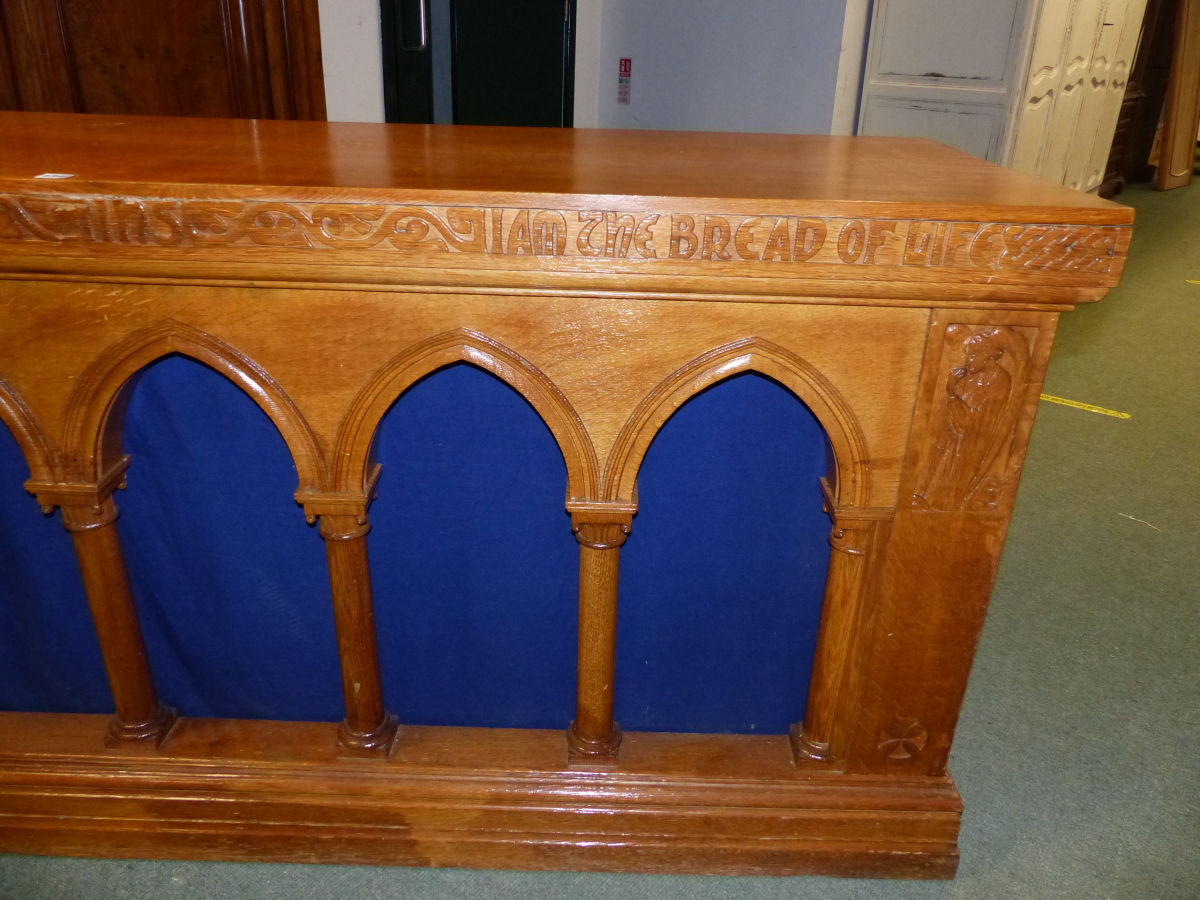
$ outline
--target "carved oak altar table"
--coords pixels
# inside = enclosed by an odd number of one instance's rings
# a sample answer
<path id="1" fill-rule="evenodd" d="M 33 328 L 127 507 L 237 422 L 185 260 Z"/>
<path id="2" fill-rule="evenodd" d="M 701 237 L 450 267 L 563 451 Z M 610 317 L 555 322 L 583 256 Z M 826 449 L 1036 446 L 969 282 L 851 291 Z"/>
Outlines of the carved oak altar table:
<path id="1" fill-rule="evenodd" d="M 1059 312 L 1100 298 L 1119 279 L 1133 211 L 918 140 L 161 119 L 0 113 L 0 415 L 16 437 L 31 471 L 26 489 L 71 532 L 116 707 L 114 716 L 0 713 L 0 849 L 21 853 L 724 873 L 953 876 L 961 803 L 945 765 L 1002 544 Z M 550 428 L 567 464 L 567 509 L 580 548 L 576 718 L 558 731 L 403 726 L 386 711 L 380 684 L 366 538 L 378 467 L 371 451 L 377 423 L 396 398 L 425 374 L 465 360 L 519 390 Z M 820 419 L 832 451 L 822 488 L 831 522 L 829 570 L 805 715 L 788 736 L 621 734 L 612 719 L 618 563 L 637 510 L 637 470 L 656 431 L 689 396 L 733 374 L 753 370 L 787 387 Z M 300 478 L 295 499 L 324 536 L 347 710 L 342 725 L 180 718 L 158 698 L 130 591 L 113 497 L 127 475 L 120 427 L 134 375 L 161 356 L 183 353 L 225 374 L 252 397 L 282 432 Z M 696 539 L 719 540 L 720 509 Z"/>

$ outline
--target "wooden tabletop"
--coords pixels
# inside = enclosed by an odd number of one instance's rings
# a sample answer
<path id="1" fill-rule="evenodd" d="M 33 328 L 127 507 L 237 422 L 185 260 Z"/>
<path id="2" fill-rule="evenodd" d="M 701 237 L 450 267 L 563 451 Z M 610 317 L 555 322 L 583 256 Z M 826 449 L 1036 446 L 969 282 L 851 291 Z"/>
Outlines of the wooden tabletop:
<path id="1" fill-rule="evenodd" d="M 985 162 L 924 139 L 573 129 L 556 129 L 197 119 L 0 112 L 0 190 L 78 193 L 120 189 L 123 194 L 178 196 L 215 197 L 321 199 L 402 195 L 406 201 L 438 204 L 508 202 L 531 206 L 587 208 L 604 196 L 607 208 L 642 208 L 649 202 L 687 199 L 690 210 L 723 212 L 797 210 L 819 215 L 842 214 L 1116 225 L 1132 223 L 1132 209 Z M 71 174 L 70 180 L 35 179 L 46 173 Z"/>

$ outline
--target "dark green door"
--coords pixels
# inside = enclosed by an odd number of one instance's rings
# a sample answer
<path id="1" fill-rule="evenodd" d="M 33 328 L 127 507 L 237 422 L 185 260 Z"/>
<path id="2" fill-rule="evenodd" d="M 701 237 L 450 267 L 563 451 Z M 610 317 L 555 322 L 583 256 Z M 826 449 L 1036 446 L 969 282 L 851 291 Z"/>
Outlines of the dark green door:
<path id="1" fill-rule="evenodd" d="M 573 0 L 382 0 L 382 12 L 386 114 L 389 122 L 451 122 L 458 124 L 570 127 L 572 123 L 573 77 Z"/>

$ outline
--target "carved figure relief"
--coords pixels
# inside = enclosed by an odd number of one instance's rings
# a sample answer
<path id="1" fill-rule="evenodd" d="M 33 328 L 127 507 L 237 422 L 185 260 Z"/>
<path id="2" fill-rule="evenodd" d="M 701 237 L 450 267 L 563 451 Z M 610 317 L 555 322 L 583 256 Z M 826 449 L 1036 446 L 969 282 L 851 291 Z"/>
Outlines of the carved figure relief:
<path id="1" fill-rule="evenodd" d="M 927 459 L 911 505 L 917 509 L 952 511 L 964 510 L 989 512 L 998 509 L 1000 498 L 1014 480 L 1009 468 L 1010 450 L 1022 405 L 1027 379 L 1029 347 L 1025 337 L 1013 327 L 952 325 L 946 330 L 947 351 L 960 362 L 949 371 L 942 400 L 936 446 Z"/>
<path id="2" fill-rule="evenodd" d="M 1062 271 L 1109 273 L 1124 227 L 884 220 L 793 216 L 726 216 L 640 211 L 428 207 L 362 204 L 0 195 L 0 241 L 195 247 L 209 245 L 254 245 L 296 249 L 396 251 L 421 254 L 457 253 L 520 256 L 719 262 Z"/>

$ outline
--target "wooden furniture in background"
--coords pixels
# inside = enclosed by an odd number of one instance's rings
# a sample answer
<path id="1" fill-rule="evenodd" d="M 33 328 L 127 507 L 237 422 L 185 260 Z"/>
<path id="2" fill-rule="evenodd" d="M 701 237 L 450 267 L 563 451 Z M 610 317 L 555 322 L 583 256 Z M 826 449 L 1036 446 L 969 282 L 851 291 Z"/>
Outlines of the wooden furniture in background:
<path id="1" fill-rule="evenodd" d="M 316 0 L 156 0 L 152 3 L 122 0 L 0 0 L 0 109 L 8 110 L 273 119 L 325 119 L 325 99 Z"/>
<path id="2" fill-rule="evenodd" d="M 0 113 L 0 326 L 0 412 L 31 467 L 27 489 L 72 532 L 116 703 L 115 716 L 0 713 L 0 848 L 23 853 L 697 872 L 951 877 L 962 804 L 945 766 L 1009 517 L 1059 312 L 1101 298 L 1120 276 L 1132 211 L 920 140 L 181 120 Z M 465 360 L 516 388 L 547 423 L 566 461 L 571 526 L 580 545 L 577 713 L 557 731 L 397 726 L 382 703 L 365 535 L 378 471 L 370 449 L 379 421 L 396 398 L 425 374 Z M 621 733 L 613 719 L 614 630 L 621 545 L 636 538 L 637 470 L 656 431 L 693 394 L 751 369 L 776 380 L 804 401 L 824 426 L 834 455 L 822 486 L 831 523 L 829 572 L 805 717 L 787 736 Z M 121 447 L 121 418 L 135 373 L 173 352 L 200 360 L 241 385 L 281 430 L 299 473 L 296 500 L 325 537 L 346 700 L 346 721 L 336 725 L 178 718 L 155 693 L 120 548 L 114 490 L 138 472 Z M 720 540 L 721 509 L 695 527 L 698 540 Z"/>
<path id="3" fill-rule="evenodd" d="M 1099 196 L 1110 198 L 1120 193 L 1126 183 L 1150 180 L 1152 174 L 1147 163 L 1166 87 L 1166 79 L 1169 68 L 1169 46 L 1164 50 L 1164 34 L 1169 31 L 1164 25 L 1166 18 L 1173 17 L 1174 0 L 1148 0 L 1132 67 L 1129 72 L 1103 181 L 1097 192 Z"/>
<path id="4" fill-rule="evenodd" d="M 1197 133 L 1200 128 L 1200 0 L 1177 0 L 1171 69 L 1162 116 L 1162 130 L 1155 180 L 1155 190 L 1167 190 L 1188 185 L 1192 180 L 1197 148 Z"/>

